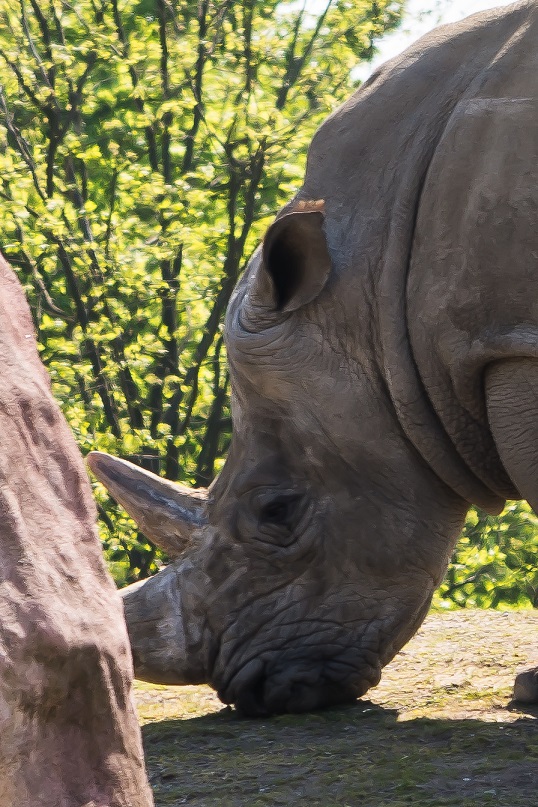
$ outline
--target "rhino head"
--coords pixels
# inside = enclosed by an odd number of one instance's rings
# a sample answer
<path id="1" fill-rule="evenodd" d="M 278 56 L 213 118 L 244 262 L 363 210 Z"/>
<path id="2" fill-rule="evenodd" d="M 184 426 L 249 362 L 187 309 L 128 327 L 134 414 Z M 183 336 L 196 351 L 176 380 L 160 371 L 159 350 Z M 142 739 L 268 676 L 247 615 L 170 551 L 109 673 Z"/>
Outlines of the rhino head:
<path id="1" fill-rule="evenodd" d="M 156 683 L 211 683 L 225 703 L 232 703 L 249 716 L 301 711 L 354 700 L 379 682 L 381 669 L 418 628 L 443 574 L 467 505 L 430 470 L 400 428 L 376 363 L 371 322 L 351 322 L 346 300 L 358 293 L 350 289 L 342 299 L 339 279 L 329 250 L 324 212 L 319 204 L 299 206 L 281 215 L 272 226 L 234 294 L 227 316 L 226 335 L 232 382 L 233 439 L 224 469 L 208 491 L 190 491 L 116 458 L 96 452 L 89 455 L 90 468 L 151 538 L 177 559 L 154 577 L 124 590 L 124 604 L 137 677 Z M 371 351 L 357 349 L 357 332 L 364 332 Z"/>
<path id="2" fill-rule="evenodd" d="M 536 227 L 529 226 L 536 203 L 536 40 L 538 21 L 535 3 L 521 3 L 439 29 L 373 75 L 356 94 L 321 125 L 310 147 L 304 184 L 293 203 L 281 211 L 249 265 L 230 302 L 225 329 L 232 386 L 233 440 L 223 471 L 207 492 L 190 492 L 112 458 L 96 454 L 89 461 L 96 474 L 153 540 L 178 558 L 155 577 L 126 591 L 124 600 L 137 675 L 154 681 L 211 683 L 223 699 L 251 715 L 305 710 L 355 699 L 378 682 L 381 669 L 416 630 L 443 575 L 470 502 L 499 513 L 505 499 L 526 495 L 535 503 L 536 456 L 522 463 L 517 450 L 536 444 L 534 376 L 520 357 L 536 358 L 532 285 L 536 267 Z M 527 412 L 528 431 L 513 426 Z M 519 365 L 502 364 L 512 355 Z"/>

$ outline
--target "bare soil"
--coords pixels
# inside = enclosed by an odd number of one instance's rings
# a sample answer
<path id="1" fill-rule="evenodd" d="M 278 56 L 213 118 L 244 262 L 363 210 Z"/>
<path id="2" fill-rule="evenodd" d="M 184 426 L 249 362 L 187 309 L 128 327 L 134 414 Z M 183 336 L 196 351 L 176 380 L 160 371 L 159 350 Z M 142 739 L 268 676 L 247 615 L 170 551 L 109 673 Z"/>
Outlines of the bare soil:
<path id="1" fill-rule="evenodd" d="M 150 777 L 157 807 L 186 804 L 213 807 L 304 805 L 310 807 L 430 807 L 457 806 L 534 807 L 538 802 L 538 709 L 510 705 L 512 682 L 517 671 L 538 664 L 538 611 L 509 612 L 468 610 L 431 614 L 418 634 L 386 669 L 381 684 L 355 706 L 300 716 L 286 716 L 259 721 L 241 720 L 233 710 L 223 706 L 208 687 L 156 687 L 140 683 L 135 685 Z"/>

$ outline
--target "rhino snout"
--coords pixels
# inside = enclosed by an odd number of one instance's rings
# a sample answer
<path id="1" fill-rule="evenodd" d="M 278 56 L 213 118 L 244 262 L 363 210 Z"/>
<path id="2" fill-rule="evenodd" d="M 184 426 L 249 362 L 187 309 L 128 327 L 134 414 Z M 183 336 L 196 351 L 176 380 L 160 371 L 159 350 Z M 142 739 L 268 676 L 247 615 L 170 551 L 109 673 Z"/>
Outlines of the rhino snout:
<path id="1" fill-rule="evenodd" d="M 302 659 L 291 661 L 281 656 L 273 662 L 264 662 L 260 659 L 252 659 L 237 673 L 226 687 L 218 692 L 219 697 L 224 703 L 233 704 L 240 713 L 248 717 L 265 717 L 276 714 L 307 712 L 321 708 L 352 703 L 380 681 L 381 666 L 377 662 L 366 664 L 363 660 L 360 666 L 344 656 L 326 660 L 310 661 Z"/>

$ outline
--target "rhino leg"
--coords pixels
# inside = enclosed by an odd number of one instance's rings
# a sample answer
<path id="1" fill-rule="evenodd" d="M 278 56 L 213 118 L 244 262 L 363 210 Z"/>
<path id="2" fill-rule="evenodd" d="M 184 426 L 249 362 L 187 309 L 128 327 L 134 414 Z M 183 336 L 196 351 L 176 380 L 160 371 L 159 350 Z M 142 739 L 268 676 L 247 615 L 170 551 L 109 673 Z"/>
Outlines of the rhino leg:
<path id="1" fill-rule="evenodd" d="M 485 385 L 489 422 L 502 463 L 522 497 L 538 512 L 538 361 L 526 358 L 499 361 L 491 365 L 486 372 Z M 515 679 L 514 700 L 524 703 L 538 703 L 538 667 L 519 674 Z"/>
<path id="2" fill-rule="evenodd" d="M 485 386 L 488 416 L 490 426 L 500 458 L 509 476 L 522 497 L 538 512 L 538 361 L 530 358 L 516 358 L 495 362 L 486 369 Z"/>

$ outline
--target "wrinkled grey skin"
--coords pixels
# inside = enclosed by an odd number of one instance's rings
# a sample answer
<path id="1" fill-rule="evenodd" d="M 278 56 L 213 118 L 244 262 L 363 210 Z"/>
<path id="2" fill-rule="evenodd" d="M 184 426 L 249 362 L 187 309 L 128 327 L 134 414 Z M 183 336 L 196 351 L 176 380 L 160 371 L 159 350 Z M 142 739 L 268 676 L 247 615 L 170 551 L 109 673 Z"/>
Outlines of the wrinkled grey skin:
<path id="1" fill-rule="evenodd" d="M 271 227 L 236 290 L 227 315 L 226 336 L 233 390 L 233 442 L 225 467 L 209 491 L 206 504 L 169 485 L 106 455 L 92 455 L 90 466 L 134 516 L 145 522 L 157 504 L 163 518 L 151 537 L 186 553 L 160 574 L 124 595 L 137 675 L 151 680 L 211 683 L 223 700 L 252 715 L 302 711 L 357 698 L 378 682 L 381 669 L 416 631 L 440 582 L 470 503 L 498 513 L 507 497 L 524 497 L 537 506 L 538 356 L 538 3 L 524 2 L 439 29 L 382 69 L 320 127 L 311 146 L 304 187 Z"/>

